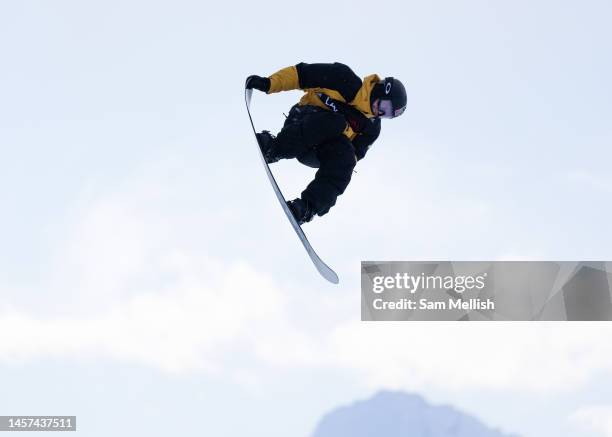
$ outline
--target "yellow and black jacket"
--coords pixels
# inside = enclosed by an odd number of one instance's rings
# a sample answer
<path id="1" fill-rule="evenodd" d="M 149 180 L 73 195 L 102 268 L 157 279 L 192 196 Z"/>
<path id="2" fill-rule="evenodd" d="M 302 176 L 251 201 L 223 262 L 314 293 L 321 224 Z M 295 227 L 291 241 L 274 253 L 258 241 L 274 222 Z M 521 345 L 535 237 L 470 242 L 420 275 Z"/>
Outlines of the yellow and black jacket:
<path id="1" fill-rule="evenodd" d="M 367 76 L 362 80 L 346 65 L 339 63 L 328 63 L 314 64 L 300 63 L 296 65 L 284 68 L 270 76 L 270 87 L 268 93 L 300 89 L 305 91 L 298 105 L 312 105 L 331 111 L 330 105 L 323 102 L 328 97 L 338 104 L 344 106 L 348 112 L 354 111 L 359 116 L 355 117 L 347 116 L 347 125 L 343 133 L 353 144 L 357 159 L 363 158 L 370 145 L 378 138 L 380 131 L 380 119 L 371 112 L 371 103 L 370 99 L 373 87 L 380 81 L 379 75 L 374 74 Z M 356 118 L 361 118 L 367 122 L 353 122 Z"/>

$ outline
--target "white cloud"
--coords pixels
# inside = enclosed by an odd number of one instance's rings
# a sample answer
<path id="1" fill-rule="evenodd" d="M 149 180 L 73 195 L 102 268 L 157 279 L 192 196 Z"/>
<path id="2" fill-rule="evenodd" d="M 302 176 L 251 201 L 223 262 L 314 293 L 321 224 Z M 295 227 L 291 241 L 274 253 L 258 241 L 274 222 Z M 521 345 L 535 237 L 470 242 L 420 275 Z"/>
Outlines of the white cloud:
<path id="1" fill-rule="evenodd" d="M 339 326 L 333 334 L 330 346 L 333 355 L 340 365 L 355 369 L 372 387 L 383 386 L 394 388 L 417 389 L 434 386 L 450 390 L 482 389 L 528 391 L 535 392 L 573 390 L 584 384 L 599 370 L 612 371 L 612 346 L 601 343 L 602 329 L 612 331 L 597 324 L 506 322 L 464 323 L 424 323 L 402 322 L 363 323 L 355 322 Z"/>
<path id="2" fill-rule="evenodd" d="M 584 430 L 596 432 L 599 435 L 603 437 L 612 437 L 612 405 L 594 405 L 583 407 L 572 413 L 569 419 L 571 422 Z"/>
<path id="3" fill-rule="evenodd" d="M 242 370 L 237 355 L 255 356 L 258 337 L 293 336 L 287 319 L 289 311 L 285 291 L 272 281 L 269 274 L 258 271 L 240 256 L 234 256 L 229 260 L 215 253 L 220 248 L 209 242 L 235 237 L 238 228 L 222 205 L 215 209 L 194 204 L 193 197 L 203 194 L 201 174 L 188 173 L 182 163 L 175 163 L 160 171 L 158 163 L 142 169 L 109 194 L 86 197 L 80 201 L 67 228 L 67 235 L 58 238 L 58 250 L 52 262 L 52 273 L 42 281 L 41 289 L 23 291 L 38 298 L 19 302 L 4 301 L 0 307 L 0 361 L 37 360 L 52 356 L 74 359 L 108 359 L 134 362 L 173 372 L 201 370 L 218 371 L 223 368 L 240 376 Z M 286 342 L 297 344 L 300 339 L 292 338 Z"/>
<path id="4" fill-rule="evenodd" d="M 264 370 L 326 369 L 354 374 L 356 386 L 417 389 L 435 387 L 452 390 L 477 389 L 512 390 L 533 392 L 571 390 L 586 384 L 598 372 L 612 372 L 612 345 L 599 342 L 607 327 L 600 324 L 576 323 L 359 323 L 358 279 L 348 277 L 331 293 L 310 284 L 305 288 L 254 267 L 259 260 L 268 258 L 269 272 L 283 271 L 288 261 L 263 241 L 266 237 L 253 232 L 254 224 L 244 240 L 238 232 L 258 215 L 239 220 L 222 207 L 213 209 L 193 205 L 194 189 L 203 185 L 197 174 L 185 172 L 179 162 L 174 170 L 145 169 L 110 194 L 84 201 L 56 258 L 49 288 L 38 293 L 53 301 L 53 306 L 33 309 L 23 305 L 0 308 L 0 361 L 37 360 L 51 355 L 73 359 L 108 359 L 134 362 L 172 372 L 201 371 L 221 372 L 237 381 L 252 384 L 268 375 Z M 242 260 L 240 256 L 223 254 L 227 242 L 246 242 L 257 249 Z M 487 212 L 477 211 L 463 219 L 487 223 Z M 425 231 L 416 236 L 424 246 L 429 237 Z M 290 264 L 309 262 L 301 251 L 303 258 Z"/>
<path id="5" fill-rule="evenodd" d="M 0 344 L 0 359 L 9 360 L 39 359 L 48 356 L 62 356 L 70 358 L 109 358 L 121 361 L 131 361 L 173 372 L 201 369 L 215 370 L 223 361 L 219 355 L 238 341 L 247 339 L 255 326 L 265 324 L 270 318 L 282 326 L 284 303 L 282 293 L 270 280 L 242 262 L 225 268 L 217 265 L 212 274 L 210 260 L 190 258 L 177 254 L 167 261 L 175 266 L 176 282 L 167 290 L 155 293 L 141 293 L 96 316 L 85 319 L 71 318 L 36 318 L 24 313 L 13 311 L 0 315 L 0 330 L 3 334 Z"/>

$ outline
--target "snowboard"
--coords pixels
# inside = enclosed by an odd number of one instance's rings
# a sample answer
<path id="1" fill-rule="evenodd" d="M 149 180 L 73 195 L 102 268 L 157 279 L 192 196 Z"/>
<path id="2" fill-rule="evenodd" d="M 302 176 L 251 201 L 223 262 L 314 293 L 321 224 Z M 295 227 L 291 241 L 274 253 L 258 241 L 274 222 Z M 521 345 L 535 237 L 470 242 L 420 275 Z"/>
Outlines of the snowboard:
<path id="1" fill-rule="evenodd" d="M 256 143 L 259 154 L 269 180 L 271 184 L 276 196 L 279 201 L 284 212 L 306 251 L 319 273 L 328 281 L 335 284 L 339 284 L 339 279 L 336 273 L 324 262 L 320 258 L 312 247 L 302 229 L 293 216 L 280 189 L 279 188 L 269 166 L 260 150 L 259 145 L 255 136 Z M 250 109 L 252 94 L 252 89 L 245 89 L 245 101 L 247 111 L 254 135 L 257 133 L 254 124 Z"/>

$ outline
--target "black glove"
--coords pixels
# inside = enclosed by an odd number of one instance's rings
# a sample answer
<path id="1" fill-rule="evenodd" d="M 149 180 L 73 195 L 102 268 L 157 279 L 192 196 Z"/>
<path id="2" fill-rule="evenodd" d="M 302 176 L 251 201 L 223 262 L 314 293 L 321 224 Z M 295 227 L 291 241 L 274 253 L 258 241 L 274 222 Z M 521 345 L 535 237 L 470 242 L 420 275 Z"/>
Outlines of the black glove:
<path id="1" fill-rule="evenodd" d="M 299 198 L 294 199 L 296 200 L 288 201 L 287 204 L 298 224 L 301 225 L 307 222 L 311 221 L 315 213 L 314 209 L 311 203 L 306 200 Z"/>
<path id="2" fill-rule="evenodd" d="M 248 89 L 252 89 L 254 88 L 258 90 L 266 93 L 269 91 L 271 82 L 269 78 L 261 77 L 256 75 L 252 75 L 247 78 L 245 87 Z"/>

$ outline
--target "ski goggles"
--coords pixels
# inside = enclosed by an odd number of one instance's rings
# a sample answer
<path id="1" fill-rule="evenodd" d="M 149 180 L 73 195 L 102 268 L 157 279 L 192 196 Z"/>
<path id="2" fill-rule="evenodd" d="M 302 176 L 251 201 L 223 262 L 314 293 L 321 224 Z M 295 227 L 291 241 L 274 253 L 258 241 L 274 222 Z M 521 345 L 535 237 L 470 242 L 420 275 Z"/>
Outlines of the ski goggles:
<path id="1" fill-rule="evenodd" d="M 393 105 L 391 100 L 380 100 L 378 106 L 378 116 L 382 118 L 392 118 L 396 117 L 400 115 L 405 111 L 405 107 L 400 108 L 394 110 Z"/>

